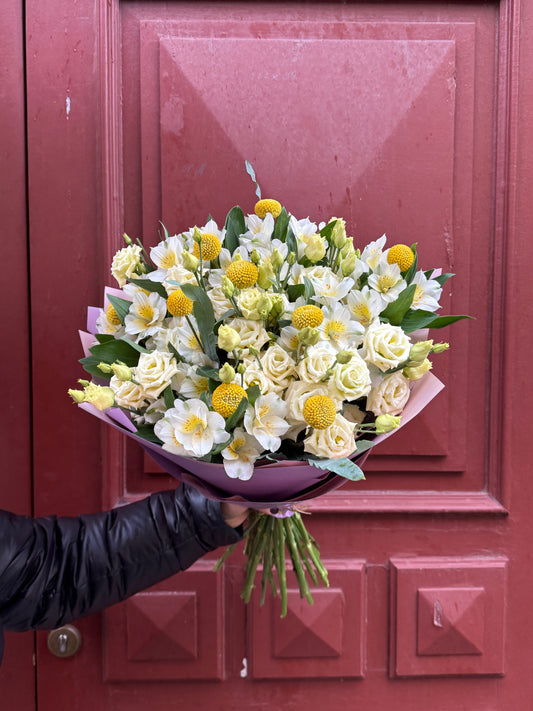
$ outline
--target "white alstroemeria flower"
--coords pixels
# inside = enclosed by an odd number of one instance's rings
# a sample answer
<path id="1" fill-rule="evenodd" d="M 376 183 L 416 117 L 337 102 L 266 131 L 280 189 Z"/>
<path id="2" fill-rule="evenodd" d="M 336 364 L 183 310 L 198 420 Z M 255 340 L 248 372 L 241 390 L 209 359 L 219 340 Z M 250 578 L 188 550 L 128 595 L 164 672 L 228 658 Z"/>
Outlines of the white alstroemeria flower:
<path id="1" fill-rule="evenodd" d="M 243 480 L 247 480 L 251 478 L 253 474 L 255 462 L 262 452 L 262 448 L 254 437 L 250 435 L 241 428 L 234 429 L 234 436 L 233 440 L 221 453 L 224 460 L 224 468 L 227 475 L 231 478 Z"/>
<path id="2" fill-rule="evenodd" d="M 270 393 L 258 397 L 253 407 L 249 406 L 246 411 L 244 417 L 244 426 L 247 432 L 255 438 L 265 450 L 272 452 L 277 451 L 281 444 L 281 435 L 285 434 L 289 428 L 289 425 L 284 418 L 287 416 L 287 405 L 276 393 Z"/>
<path id="3" fill-rule="evenodd" d="M 211 219 L 203 227 L 199 227 L 200 232 L 212 234 L 217 237 L 222 245 L 225 235 L 225 228 L 219 228 L 215 220 Z M 194 227 L 180 234 L 187 247 L 187 251 L 192 251 L 194 243 L 193 235 L 194 233 Z"/>
<path id="4" fill-rule="evenodd" d="M 314 429 L 311 434 L 304 441 L 304 451 L 311 453 L 318 457 L 329 459 L 345 457 L 349 457 L 356 449 L 354 433 L 355 429 L 355 424 L 349 421 L 341 415 L 337 414 L 332 425 L 322 430 Z"/>
<path id="5" fill-rule="evenodd" d="M 364 262 L 371 271 L 375 270 L 380 259 L 386 242 L 386 235 L 382 235 L 379 239 L 372 242 L 365 246 L 360 258 L 362 262 Z"/>
<path id="6" fill-rule="evenodd" d="M 150 250 L 150 257 L 152 261 L 160 270 L 165 271 L 182 264 L 182 260 L 181 256 L 184 248 L 182 238 L 176 234 L 161 242 Z"/>
<path id="7" fill-rule="evenodd" d="M 206 377 L 200 375 L 196 372 L 197 368 L 181 362 L 178 367 L 180 372 L 185 375 L 181 380 L 179 387 L 179 393 L 188 399 L 200 398 L 203 393 L 209 393 L 208 380 Z"/>
<path id="8" fill-rule="evenodd" d="M 316 223 L 312 222 L 307 218 L 298 221 L 292 214 L 289 221 L 289 229 L 291 229 L 296 239 L 298 251 L 297 258 L 299 259 L 303 257 L 305 249 L 309 241 L 309 238 L 317 234 L 318 230 Z"/>
<path id="9" fill-rule="evenodd" d="M 318 327 L 323 339 L 332 345 L 337 350 L 351 350 L 356 348 L 362 341 L 365 330 L 363 326 L 358 321 L 354 320 L 348 307 L 334 302 L 332 306 L 325 306 L 322 310 L 324 317 L 322 324 Z"/>
<path id="10" fill-rule="evenodd" d="M 239 236 L 239 242 L 241 247 L 245 248 L 248 254 L 252 252 L 255 248 L 263 259 L 271 254 L 274 247 L 273 242 L 279 242 L 279 240 L 272 240 L 272 236 L 275 222 L 271 213 L 267 213 L 264 220 L 255 215 L 248 215 L 245 219 L 245 223 L 247 227 L 247 231 L 243 234 Z"/>
<path id="11" fill-rule="evenodd" d="M 439 300 L 442 293 L 442 288 L 436 280 L 427 278 L 423 272 L 420 271 L 415 274 L 412 283 L 416 284 L 416 288 L 411 307 L 413 309 L 420 309 L 432 312 L 440 308 Z"/>
<path id="12" fill-rule="evenodd" d="M 167 410 L 165 417 L 157 421 L 154 427 L 154 432 L 163 443 L 163 449 L 176 454 L 197 457 L 201 457 L 207 455 L 215 445 L 228 440 L 229 436 L 225 429 L 225 421 L 221 414 L 209 410 L 205 403 L 198 399 L 183 401 L 176 399 L 174 403 L 174 407 Z"/>
<path id="13" fill-rule="evenodd" d="M 367 327 L 377 318 L 386 305 L 378 294 L 366 285 L 360 290 L 353 290 L 348 294 L 346 299 L 348 308 L 354 319 L 359 322 L 362 326 Z"/>
<path id="14" fill-rule="evenodd" d="M 161 283 L 164 287 L 169 295 L 178 288 L 178 285 L 188 283 L 196 285 L 197 283 L 194 274 L 181 265 L 175 265 L 167 270 L 163 269 L 159 269 L 149 273 L 146 278 L 152 281 Z"/>
<path id="15" fill-rule="evenodd" d="M 156 333 L 162 324 L 166 316 L 167 311 L 166 300 L 153 291 L 148 295 L 144 292 L 140 291 L 133 294 L 133 300 L 128 313 L 125 318 L 126 334 L 136 336 L 138 341 L 145 337 Z"/>
<path id="16" fill-rule="evenodd" d="M 399 266 L 396 263 L 390 264 L 383 258 L 376 266 L 375 270 L 368 278 L 368 283 L 369 287 L 379 294 L 384 302 L 387 304 L 396 300 L 399 295 L 407 285 L 401 274 Z"/>
<path id="17" fill-rule="evenodd" d="M 288 352 L 295 352 L 299 345 L 300 341 L 298 336 L 299 332 L 294 326 L 286 326 L 281 329 L 279 339 L 278 337 L 277 343 Z"/>
<path id="18" fill-rule="evenodd" d="M 329 305 L 344 299 L 353 287 L 355 283 L 354 279 L 350 277 L 339 278 L 331 270 L 323 280 L 316 279 L 312 281 L 315 292 L 314 300 L 319 303 Z"/>
<path id="19" fill-rule="evenodd" d="M 209 364 L 214 365 L 210 358 L 204 352 L 195 334 L 187 322 L 183 321 L 181 325 L 168 329 L 167 333 L 170 343 L 178 352 L 181 357 L 188 363 L 195 365 L 204 365 Z M 197 335 L 198 328 L 194 318 L 190 317 L 191 322 L 195 329 Z"/>

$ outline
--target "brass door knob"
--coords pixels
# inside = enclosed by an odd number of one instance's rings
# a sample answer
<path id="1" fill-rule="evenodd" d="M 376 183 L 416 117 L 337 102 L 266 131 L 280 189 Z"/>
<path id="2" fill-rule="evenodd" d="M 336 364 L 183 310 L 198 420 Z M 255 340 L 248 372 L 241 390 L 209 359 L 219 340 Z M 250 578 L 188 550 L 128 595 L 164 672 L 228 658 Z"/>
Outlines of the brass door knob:
<path id="1" fill-rule="evenodd" d="M 60 658 L 65 658 L 73 656 L 77 652 L 81 645 L 82 638 L 78 629 L 72 625 L 66 625 L 53 630 L 48 634 L 47 643 L 48 647 L 52 654 Z"/>

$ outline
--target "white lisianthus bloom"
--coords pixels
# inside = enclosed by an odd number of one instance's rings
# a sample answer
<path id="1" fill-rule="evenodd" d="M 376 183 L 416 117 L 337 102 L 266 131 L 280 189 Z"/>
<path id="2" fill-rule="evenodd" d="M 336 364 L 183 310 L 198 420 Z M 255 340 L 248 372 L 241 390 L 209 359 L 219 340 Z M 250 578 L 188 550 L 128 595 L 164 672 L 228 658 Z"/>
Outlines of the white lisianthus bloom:
<path id="1" fill-rule="evenodd" d="M 375 321 L 367 330 L 364 336 L 362 354 L 366 362 L 374 365 L 383 372 L 396 367 L 401 363 L 408 359 L 411 345 L 409 338 L 399 326 L 393 326 L 389 324 Z"/>
<path id="2" fill-rule="evenodd" d="M 346 300 L 348 308 L 354 319 L 359 322 L 362 326 L 367 327 L 375 320 L 387 305 L 382 300 L 379 294 L 369 288 L 367 284 L 360 290 L 352 290 L 347 296 Z"/>
<path id="3" fill-rule="evenodd" d="M 349 362 L 344 364 L 338 363 L 333 367 L 333 373 L 329 382 L 331 386 L 336 389 L 344 400 L 355 400 L 368 394 L 371 386 L 371 379 L 369 370 L 366 363 L 357 351 L 353 355 Z"/>
<path id="4" fill-rule="evenodd" d="M 233 307 L 229 299 L 224 294 L 220 286 L 216 286 L 206 291 L 211 303 L 217 320 Z"/>
<path id="5" fill-rule="evenodd" d="M 123 381 L 118 379 L 115 374 L 110 378 L 109 386 L 113 390 L 115 397 L 115 403 L 120 407 L 128 409 L 140 409 L 143 404 L 145 404 L 147 397 L 140 385 L 132 380 Z"/>
<path id="6" fill-rule="evenodd" d="M 263 450 L 255 438 L 250 435 L 241 428 L 234 429 L 234 436 L 233 440 L 221 453 L 224 460 L 224 468 L 227 475 L 231 478 L 243 480 L 247 480 L 252 477 L 254 469 L 254 463 L 260 455 Z"/>
<path id="7" fill-rule="evenodd" d="M 311 383 L 318 383 L 325 376 L 327 371 L 333 366 L 336 360 L 336 350 L 328 343 L 320 342 L 314 346 L 310 346 L 307 350 L 306 356 L 296 365 L 296 370 L 301 380 Z"/>
<path id="8" fill-rule="evenodd" d="M 135 370 L 135 379 L 150 398 L 155 400 L 171 382 L 178 371 L 177 365 L 174 356 L 168 352 L 153 351 L 149 353 L 142 353 L 139 358 L 138 364 Z"/>
<path id="9" fill-rule="evenodd" d="M 255 438 L 266 451 L 274 452 L 278 450 L 281 444 L 281 436 L 287 432 L 289 425 L 285 419 L 287 412 L 287 405 L 276 393 L 268 393 L 270 394 L 258 396 L 254 406 L 249 406 L 246 411 L 244 417 L 244 426 L 247 432 Z"/>
<path id="10" fill-rule="evenodd" d="M 286 388 L 291 378 L 295 373 L 295 362 L 287 352 L 276 343 L 269 347 L 260 359 L 264 374 L 267 378 L 275 383 L 282 390 Z"/>
<path id="11" fill-rule="evenodd" d="M 163 449 L 176 454 L 197 457 L 205 456 L 210 452 L 214 445 L 225 442 L 230 437 L 225 430 L 225 421 L 221 414 L 209 410 L 205 403 L 198 399 L 183 401 L 176 399 L 173 407 L 168 410 L 163 418 L 156 422 L 154 428 L 155 435 L 163 442 Z"/>
<path id="12" fill-rule="evenodd" d="M 401 275 L 400 268 L 396 263 L 390 264 L 384 259 L 379 261 L 374 271 L 368 278 L 368 283 L 369 287 L 379 294 L 385 305 L 396 300 L 400 293 L 406 288 L 407 284 Z"/>
<path id="13" fill-rule="evenodd" d="M 118 283 L 121 288 L 126 284 L 127 279 L 131 278 L 137 268 L 140 264 L 141 247 L 137 245 L 130 245 L 119 250 L 113 257 L 111 268 L 111 273 Z"/>
<path id="14" fill-rule="evenodd" d="M 241 290 L 236 300 L 240 310 L 245 318 L 257 321 L 261 320 L 261 316 L 257 309 L 259 301 L 265 292 L 257 287 L 252 287 Z"/>
<path id="15" fill-rule="evenodd" d="M 333 423 L 328 428 L 321 430 L 315 429 L 304 441 L 304 451 L 311 453 L 318 457 L 329 459 L 345 457 L 349 457 L 356 449 L 354 433 L 355 428 L 355 424 L 349 421 L 341 415 L 337 414 Z"/>
<path id="16" fill-rule="evenodd" d="M 156 333 L 162 324 L 167 312 L 166 300 L 153 291 L 148 295 L 141 291 L 134 294 L 132 304 L 128 313 L 125 318 L 125 328 L 128 335 L 136 336 L 138 340 Z"/>
<path id="17" fill-rule="evenodd" d="M 242 376 L 242 386 L 246 388 L 256 384 L 259 387 L 261 394 L 275 393 L 279 395 L 284 390 L 279 385 L 269 378 L 266 375 L 253 358 L 246 367 L 246 369 Z M 234 381 L 239 384 L 239 380 Z"/>
<path id="18" fill-rule="evenodd" d="M 326 306 L 322 310 L 324 316 L 323 323 L 318 327 L 323 339 L 329 343 L 337 350 L 350 350 L 355 348 L 362 342 L 364 331 L 364 327 L 357 321 L 353 319 L 348 307 L 338 303 L 334 303 L 330 306 Z"/>
<path id="19" fill-rule="evenodd" d="M 386 235 L 382 235 L 379 239 L 372 242 L 365 246 L 360 258 L 363 263 L 367 265 L 367 270 L 375 270 L 380 259 L 386 242 Z"/>
<path id="20" fill-rule="evenodd" d="M 423 271 L 418 271 L 414 277 L 412 283 L 416 284 L 416 288 L 411 308 L 416 309 L 420 309 L 433 312 L 440 308 L 439 300 L 442 293 L 442 288 L 436 280 L 427 278 Z"/>
<path id="21" fill-rule="evenodd" d="M 252 346 L 258 350 L 270 340 L 262 321 L 256 321 L 249 319 L 237 318 L 228 321 L 226 325 L 230 325 L 239 335 L 241 339 L 240 348 L 246 348 Z"/>
<path id="22" fill-rule="evenodd" d="M 145 424 L 153 424 L 163 417 L 166 411 L 166 407 L 164 398 L 159 398 L 147 407 L 142 415 L 133 414 L 132 417 L 133 422 L 138 426 Z"/>
<path id="23" fill-rule="evenodd" d="M 367 402 L 366 409 L 372 411 L 376 416 L 383 415 L 390 415 L 397 416 L 401 414 L 409 398 L 410 393 L 409 380 L 399 371 L 375 381 L 367 397 Z"/>

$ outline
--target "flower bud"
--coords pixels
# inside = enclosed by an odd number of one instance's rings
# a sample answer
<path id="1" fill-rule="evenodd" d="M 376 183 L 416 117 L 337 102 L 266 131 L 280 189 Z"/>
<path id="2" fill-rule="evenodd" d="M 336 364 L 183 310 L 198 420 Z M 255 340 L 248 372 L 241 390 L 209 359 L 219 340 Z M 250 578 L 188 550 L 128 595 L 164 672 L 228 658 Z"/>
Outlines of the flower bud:
<path id="1" fill-rule="evenodd" d="M 320 261 L 325 256 L 326 250 L 326 246 L 325 239 L 319 235 L 315 234 L 310 236 L 304 251 L 305 256 L 313 263 Z"/>
<path id="2" fill-rule="evenodd" d="M 356 259 L 355 252 L 351 251 L 341 262 L 341 269 L 344 277 L 346 277 L 353 273 L 356 263 Z"/>
<path id="3" fill-rule="evenodd" d="M 237 367 L 237 372 L 241 375 L 242 375 L 246 372 L 246 368 L 243 363 L 239 363 L 239 364 Z"/>
<path id="4" fill-rule="evenodd" d="M 433 342 L 431 339 L 426 341 L 420 341 L 412 345 L 409 352 L 409 356 L 406 363 L 406 367 L 416 367 L 422 364 L 427 357 L 433 350 Z"/>
<path id="5" fill-rule="evenodd" d="M 288 256 L 286 261 L 289 266 L 295 265 L 294 264 L 296 260 L 296 256 L 295 253 L 291 251 L 288 255 Z"/>
<path id="6" fill-rule="evenodd" d="M 432 350 L 432 352 L 437 354 L 449 349 L 449 343 L 444 342 L 442 343 L 438 343 L 433 345 Z"/>
<path id="7" fill-rule="evenodd" d="M 271 311 L 273 306 L 273 302 L 271 297 L 267 294 L 263 294 L 259 299 L 256 306 L 256 309 L 262 319 L 265 320 L 267 319 Z"/>
<path id="8" fill-rule="evenodd" d="M 132 239 L 125 233 L 123 235 L 124 240 L 127 245 L 132 245 L 133 243 Z"/>
<path id="9" fill-rule="evenodd" d="M 104 362 L 100 362 L 97 366 L 99 370 L 100 370 L 105 374 L 109 374 L 113 372 L 112 367 L 108 364 Z"/>
<path id="10" fill-rule="evenodd" d="M 274 248 L 271 255 L 271 263 L 274 270 L 279 270 L 284 262 L 284 258 L 283 257 L 277 248 Z"/>
<path id="11" fill-rule="evenodd" d="M 111 365 L 111 369 L 118 380 L 123 381 L 128 381 L 132 379 L 132 370 L 126 365 L 122 361 L 117 361 Z"/>
<path id="12" fill-rule="evenodd" d="M 265 260 L 258 268 L 258 276 L 257 283 L 260 288 L 267 290 L 271 287 L 274 280 L 274 273 L 271 265 L 269 260 Z"/>
<path id="13" fill-rule="evenodd" d="M 284 314 L 285 310 L 285 302 L 282 294 L 278 293 L 268 294 L 272 302 L 271 315 L 273 318 L 278 319 Z"/>
<path id="14" fill-rule="evenodd" d="M 83 379 L 78 379 L 78 383 L 84 387 L 84 388 L 88 386 L 90 383 L 90 381 Z"/>
<path id="15" fill-rule="evenodd" d="M 332 232 L 331 237 L 333 244 L 339 249 L 345 246 L 347 239 L 346 235 L 345 222 L 342 218 L 336 218 L 335 221 Z"/>
<path id="16" fill-rule="evenodd" d="M 94 405 L 97 409 L 102 411 L 114 406 L 114 392 L 110 387 L 97 385 L 93 383 L 90 383 L 85 389 L 85 400 Z"/>
<path id="17" fill-rule="evenodd" d="M 235 288 L 232 282 L 226 276 L 222 276 L 221 283 L 221 288 L 223 293 L 226 298 L 231 298 L 234 294 Z"/>
<path id="18" fill-rule="evenodd" d="M 424 374 L 428 372 L 432 367 L 431 362 L 426 358 L 423 362 L 418 365 L 414 366 L 409 366 L 405 367 L 402 371 L 403 375 L 411 380 L 418 380 L 422 378 Z"/>
<path id="19" fill-rule="evenodd" d="M 320 339 L 320 333 L 318 329 L 307 326 L 298 331 L 298 336 L 301 343 L 307 346 L 311 346 L 316 344 Z"/>
<path id="20" fill-rule="evenodd" d="M 348 237 L 346 243 L 343 247 L 340 252 L 341 256 L 341 258 L 345 258 L 349 254 L 353 252 L 355 255 L 355 250 L 353 244 L 352 238 Z"/>
<path id="21" fill-rule="evenodd" d="M 223 366 L 219 371 L 219 376 L 220 380 L 224 383 L 230 383 L 234 381 L 235 375 L 235 371 L 233 367 L 227 362 Z"/>
<path id="22" fill-rule="evenodd" d="M 218 331 L 218 347 L 226 352 L 230 352 L 240 345 L 241 339 L 238 332 L 230 326 L 226 325 L 221 325 Z"/>
<path id="23" fill-rule="evenodd" d="M 256 249 L 254 249 L 250 255 L 250 261 L 257 266 L 260 263 L 261 259 L 260 255 Z"/>
<path id="24" fill-rule="evenodd" d="M 336 362 L 340 364 L 346 364 L 350 362 L 354 354 L 350 351 L 342 350 L 337 353 L 336 358 Z"/>
<path id="25" fill-rule="evenodd" d="M 68 392 L 69 395 L 76 404 L 78 404 L 84 402 L 86 398 L 85 396 L 85 392 L 81 390 L 73 389 L 69 389 Z"/>
<path id="26" fill-rule="evenodd" d="M 391 431 L 399 427 L 401 419 L 401 417 L 384 414 L 377 417 L 375 421 L 375 428 L 376 434 L 383 434 Z"/>
<path id="27" fill-rule="evenodd" d="M 182 262 L 185 269 L 191 272 L 196 272 L 198 268 L 199 263 L 199 259 L 195 256 L 189 252 L 185 251 L 182 254 Z"/>
<path id="28" fill-rule="evenodd" d="M 202 239 L 202 235 L 200 230 L 196 225 L 193 229 L 193 239 L 196 243 L 200 244 Z"/>

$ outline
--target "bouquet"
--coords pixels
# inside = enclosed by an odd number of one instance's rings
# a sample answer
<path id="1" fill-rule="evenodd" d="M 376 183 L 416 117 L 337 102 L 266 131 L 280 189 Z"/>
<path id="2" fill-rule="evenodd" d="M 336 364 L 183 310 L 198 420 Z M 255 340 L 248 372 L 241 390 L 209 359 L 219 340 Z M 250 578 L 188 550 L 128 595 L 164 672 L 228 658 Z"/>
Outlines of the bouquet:
<path id="1" fill-rule="evenodd" d="M 162 241 L 150 249 L 124 235 L 126 245 L 114 255 L 110 270 L 119 288 L 106 288 L 102 308 L 89 307 L 87 332 L 81 334 L 85 357 L 80 361 L 92 380 L 79 380 L 82 388 L 68 391 L 76 403 L 139 442 L 166 471 L 216 499 L 239 501 L 255 510 L 247 530 L 244 599 L 249 601 L 258 567 L 262 564 L 262 602 L 268 588 L 281 595 L 283 616 L 287 598 L 285 551 L 289 554 L 302 596 L 313 602 L 308 582 L 329 584 L 316 542 L 307 531 L 298 505 L 345 483 L 365 478 L 360 467 L 370 448 L 411 419 L 443 387 L 431 373 L 430 355 L 444 351 L 449 345 L 427 339 L 428 329 L 440 328 L 467 316 L 437 315 L 443 284 L 452 276 L 434 268 L 418 269 L 417 245 L 387 244 L 385 235 L 361 248 L 346 232 L 345 220 L 336 217 L 323 224 L 293 216 L 276 200 L 262 198 L 256 182 L 257 201 L 251 215 L 236 206 L 229 211 L 223 227 L 210 218 L 206 224 L 171 236 L 163 225 Z M 253 168 L 246 166 L 255 183 Z"/>

